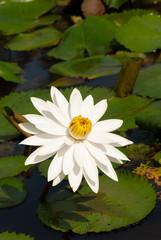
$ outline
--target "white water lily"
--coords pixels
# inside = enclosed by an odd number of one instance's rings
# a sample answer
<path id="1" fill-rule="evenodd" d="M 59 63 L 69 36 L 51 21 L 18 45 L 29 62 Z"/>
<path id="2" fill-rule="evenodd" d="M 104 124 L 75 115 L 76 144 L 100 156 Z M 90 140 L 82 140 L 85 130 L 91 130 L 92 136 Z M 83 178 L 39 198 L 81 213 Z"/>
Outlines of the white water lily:
<path id="1" fill-rule="evenodd" d="M 20 142 L 26 145 L 39 146 L 26 160 L 25 165 L 39 163 L 55 155 L 48 169 L 48 181 L 53 181 L 52 185 L 54 186 L 61 182 L 67 174 L 68 176 L 69 183 L 74 192 L 77 190 L 80 185 L 83 176 L 92 190 L 97 193 L 99 188 L 98 169 L 99 168 L 109 177 L 114 180 L 119 181 L 111 163 L 111 162 L 122 163 L 122 160 L 129 160 L 126 156 L 115 147 L 125 146 L 133 143 L 132 142 L 111 132 L 117 130 L 122 125 L 123 121 L 118 119 L 112 119 L 97 122 L 104 114 L 107 108 L 107 100 L 103 100 L 94 105 L 93 97 L 90 95 L 83 100 L 81 94 L 78 89 L 74 89 L 71 93 L 69 103 L 60 91 L 56 87 L 51 87 L 51 97 L 52 101 L 44 101 L 38 98 L 32 97 L 31 100 L 36 109 L 39 111 L 41 115 L 31 114 L 23 115 L 29 122 L 19 124 L 21 129 L 33 135 Z"/>

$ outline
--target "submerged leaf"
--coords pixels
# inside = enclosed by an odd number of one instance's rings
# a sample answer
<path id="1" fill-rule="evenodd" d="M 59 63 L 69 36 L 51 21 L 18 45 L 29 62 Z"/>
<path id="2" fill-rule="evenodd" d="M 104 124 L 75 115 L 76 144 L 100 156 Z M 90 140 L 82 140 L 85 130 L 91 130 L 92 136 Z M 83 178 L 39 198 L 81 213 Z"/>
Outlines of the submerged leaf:
<path id="1" fill-rule="evenodd" d="M 22 51 L 26 50 L 26 51 L 38 48 L 41 48 L 56 45 L 59 41 L 61 36 L 61 32 L 60 32 L 54 28 L 49 27 L 47 28 L 43 28 L 35 31 L 31 33 L 23 33 L 19 35 L 12 39 L 12 40 L 8 45 L 8 47 L 12 50 Z"/>
<path id="2" fill-rule="evenodd" d="M 25 198 L 27 194 L 27 190 L 25 185 L 18 179 L 14 178 L 2 178 L 4 179 L 0 179 L 0 208 L 4 208 L 14 206 L 20 204 Z"/>
<path id="3" fill-rule="evenodd" d="M 134 174 L 127 172 L 118 172 L 119 183 L 114 181 L 104 175 L 100 177 L 100 189 L 98 194 L 93 194 L 83 180 L 82 187 L 74 194 L 68 190 L 62 190 L 58 192 L 41 204 L 37 210 L 37 214 L 42 222 L 51 228 L 65 232 L 71 230 L 76 233 L 83 234 L 87 232 L 98 232 L 109 231 L 135 223 L 139 221 L 147 215 L 155 207 L 156 196 L 155 192 L 151 185 L 145 180 Z"/>

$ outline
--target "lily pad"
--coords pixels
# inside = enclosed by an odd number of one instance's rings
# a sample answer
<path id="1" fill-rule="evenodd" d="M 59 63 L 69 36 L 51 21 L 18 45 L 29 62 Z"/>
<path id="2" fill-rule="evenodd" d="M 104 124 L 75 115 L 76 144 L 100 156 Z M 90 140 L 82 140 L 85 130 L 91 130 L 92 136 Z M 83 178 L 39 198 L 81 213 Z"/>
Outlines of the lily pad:
<path id="1" fill-rule="evenodd" d="M 0 32 L 5 35 L 9 35 L 19 33 L 26 30 L 34 27 L 38 25 L 38 21 L 35 21 L 38 17 L 42 15 L 48 11 L 56 5 L 56 2 L 53 0 L 42 0 L 26 1 L 18 0 L 14 1 L 10 0 L 7 0 L 0 4 Z"/>
<path id="2" fill-rule="evenodd" d="M 135 122 L 135 118 L 142 112 L 144 108 L 148 106 L 153 100 L 151 99 L 140 97 L 134 95 L 130 95 L 128 96 L 123 98 L 113 97 L 108 101 L 109 105 L 107 110 L 103 117 L 103 119 L 121 119 L 124 121 L 122 126 L 121 126 L 119 130 L 124 131 L 128 129 L 133 129 L 138 128 L 138 127 Z"/>
<path id="3" fill-rule="evenodd" d="M 47 174 L 49 166 L 52 160 L 53 159 L 49 159 L 45 161 L 44 161 L 40 163 L 39 162 L 38 169 L 42 176 L 45 176 L 43 177 L 47 178 Z"/>
<path id="4" fill-rule="evenodd" d="M 24 171 L 28 170 L 31 166 L 32 165 L 25 166 L 24 163 L 26 159 L 26 157 L 24 156 L 12 156 L 8 157 L 1 157 L 0 160 L 0 178 L 11 177 L 15 176 L 19 174 Z"/>
<path id="5" fill-rule="evenodd" d="M 120 62 L 116 59 L 112 57 L 108 56 L 97 56 L 93 57 L 88 57 L 81 59 L 72 60 L 55 64 L 50 69 L 50 71 L 56 73 L 70 77 L 77 78 L 81 77 L 82 78 L 87 78 L 92 79 L 97 77 L 110 75 L 118 73 L 120 70 Z"/>
<path id="6" fill-rule="evenodd" d="M 75 85 L 79 85 L 85 81 L 82 79 L 77 79 L 65 77 L 61 77 L 57 79 L 53 81 L 53 82 L 49 84 L 49 86 L 62 87 L 67 87 Z"/>
<path id="7" fill-rule="evenodd" d="M 38 113 L 37 111 L 32 104 L 30 100 L 30 97 L 37 97 L 41 98 L 45 100 L 51 100 L 49 90 L 31 90 L 29 91 L 17 93 L 12 93 L 7 96 L 6 96 L 0 100 L 0 110 L 2 110 L 4 106 L 8 106 L 12 108 L 23 115 L 24 114 L 31 114 Z M 82 94 L 82 95 L 84 99 L 87 95 L 92 94 L 95 100 L 95 102 L 97 102 L 104 98 L 110 98 L 110 97 L 115 95 L 114 91 L 110 89 L 102 88 L 97 87 L 99 88 L 92 89 L 92 87 L 86 87 L 79 87 L 80 90 Z M 0 135 L 0 139 L 3 140 L 10 139 L 20 134 L 5 118 L 1 113 L 0 120 L 0 130 L 1 128 Z M 72 89 L 68 88 L 60 91 L 69 99 L 70 94 L 72 90 Z"/>
<path id="8" fill-rule="evenodd" d="M 23 70 L 18 66 L 16 65 L 18 64 L 5 62 L 4 61 L 0 61 L 0 78 L 1 76 L 4 80 L 13 82 L 17 83 L 21 83 L 22 81 L 23 80 L 19 77 L 15 75 L 17 74 L 19 74 L 23 73 Z"/>
<path id="9" fill-rule="evenodd" d="M 119 9 L 121 5 L 122 5 L 127 2 L 129 1 L 127 0 L 109 0 L 111 1 L 107 0 L 104 0 L 104 2 L 108 7 L 113 8 Z"/>
<path id="10" fill-rule="evenodd" d="M 136 122 L 138 126 L 144 129 L 151 130 L 156 132 L 161 130 L 161 100 L 153 103 L 148 106 L 141 112 L 140 112 L 136 118 Z"/>
<path id="11" fill-rule="evenodd" d="M 27 194 L 27 190 L 25 185 L 19 179 L 13 178 L 2 178 L 4 179 L 0 179 L 0 208 L 12 207 L 13 206 L 20 204 L 25 198 Z"/>
<path id="12" fill-rule="evenodd" d="M 155 206 L 156 198 L 156 194 L 154 190 L 147 180 L 129 172 L 118 172 L 119 182 L 116 182 L 104 175 L 100 176 L 100 186 L 99 193 L 97 194 L 92 193 L 84 180 L 81 187 L 75 195 L 69 190 L 62 190 L 53 195 L 46 201 L 40 204 L 37 210 L 38 216 L 43 223 L 51 228 L 65 232 L 71 230 L 76 233 L 83 234 L 90 232 L 98 232 L 109 231 L 135 223 L 147 216 Z"/>
<path id="13" fill-rule="evenodd" d="M 14 232 L 11 233 L 7 232 L 2 232 L 4 233 L 0 233 L 0 240 L 14 240 L 12 239 L 17 240 L 33 240 L 35 239 L 31 237 L 22 233 L 18 234 Z"/>
<path id="14" fill-rule="evenodd" d="M 12 41 L 8 44 L 8 48 L 12 50 L 22 51 L 27 50 L 27 51 L 30 50 L 34 49 L 39 48 L 47 47 L 55 45 L 59 42 L 61 36 L 61 32 L 55 29 L 56 28 L 43 28 L 35 31 L 31 33 L 24 33 L 19 35 L 12 39 Z"/>
<path id="15" fill-rule="evenodd" d="M 64 60 L 69 60 L 75 58 L 79 58 L 84 56 L 84 51 L 86 50 L 89 54 L 91 56 L 105 54 L 110 50 L 110 44 L 114 36 L 115 25 L 109 20 L 103 16 L 100 16 L 92 15 L 87 17 L 84 21 L 79 22 L 78 24 L 73 26 L 69 28 L 64 32 L 62 40 L 58 47 L 55 48 L 50 51 L 49 51 L 48 55 L 56 58 L 60 58 Z"/>
<path id="16" fill-rule="evenodd" d="M 133 93 L 144 96 L 144 97 L 147 96 L 154 98 L 161 98 L 161 64 L 158 63 L 151 66 L 149 66 L 141 70 L 140 71 L 136 80 L 135 86 L 133 92 Z"/>
<path id="17" fill-rule="evenodd" d="M 131 18 L 127 24 L 125 24 L 121 27 L 120 27 L 116 33 L 116 40 L 122 44 L 127 48 L 133 51 L 138 52 L 150 52 L 156 50 L 157 48 L 161 48 L 161 28 L 160 30 L 161 22 L 160 16 L 152 13 L 141 16 L 136 16 Z"/>

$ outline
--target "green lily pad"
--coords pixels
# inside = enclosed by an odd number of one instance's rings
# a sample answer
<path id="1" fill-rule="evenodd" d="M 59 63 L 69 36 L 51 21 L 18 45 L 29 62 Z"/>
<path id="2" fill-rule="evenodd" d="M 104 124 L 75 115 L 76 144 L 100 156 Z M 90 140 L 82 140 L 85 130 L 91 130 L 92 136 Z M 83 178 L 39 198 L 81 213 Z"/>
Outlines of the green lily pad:
<path id="1" fill-rule="evenodd" d="M 58 87 L 67 87 L 77 85 L 79 85 L 85 81 L 82 79 L 77 79 L 65 77 L 61 77 L 57 79 L 52 82 L 48 85 L 49 87 L 53 86 Z"/>
<path id="2" fill-rule="evenodd" d="M 53 0 L 44 0 L 24 1 L 18 0 L 14 1 L 10 0 L 7 0 L 0 4 L 0 32 L 5 35 L 9 35 L 19 33 L 26 30 L 34 27 L 38 25 L 38 21 L 35 21 L 38 17 L 42 15 L 48 11 L 56 5 L 56 2 Z"/>
<path id="3" fill-rule="evenodd" d="M 154 98 L 161 98 L 161 64 L 158 63 L 151 66 L 149 66 L 141 70 L 140 71 L 136 80 L 135 86 L 133 92 L 133 93 L 141 95 L 145 97 L 146 96 L 148 96 Z"/>
<path id="4" fill-rule="evenodd" d="M 138 128 L 138 127 L 135 122 L 135 119 L 141 111 L 142 112 L 144 108 L 148 106 L 152 101 L 152 99 L 151 99 L 140 97 L 134 95 L 130 95 L 128 96 L 123 98 L 113 97 L 110 99 L 109 99 L 108 103 L 109 105 L 107 110 L 103 117 L 103 119 L 121 119 L 124 121 L 122 126 L 121 126 L 119 130 L 122 131 L 124 131 L 128 129 L 133 129 Z"/>
<path id="5" fill-rule="evenodd" d="M 51 100 L 50 97 L 50 91 L 48 90 L 31 90 L 29 91 L 17 93 L 12 93 L 7 96 L 6 96 L 0 100 L 0 110 L 2 110 L 4 106 L 8 106 L 12 108 L 23 115 L 24 114 L 31 114 L 38 113 L 37 111 L 32 104 L 30 100 L 30 97 L 37 97 L 41 98 L 45 100 Z M 102 88 L 97 87 L 99 88 L 92 89 L 92 87 L 88 87 L 87 86 L 83 87 L 78 87 L 82 94 L 82 95 L 84 99 L 87 95 L 92 94 L 95 100 L 95 102 L 97 102 L 104 98 L 110 98 L 110 97 L 115 95 L 114 91 L 110 89 Z M 5 118 L 1 113 L 0 118 L 0 130 L 1 128 L 0 135 L 0 140 L 3 140 L 10 139 L 20 134 Z M 69 99 L 70 94 L 73 88 L 68 88 L 60 91 Z"/>
<path id="6" fill-rule="evenodd" d="M 49 166 L 52 160 L 53 159 L 49 159 L 45 161 L 44 161 L 40 163 L 39 162 L 38 169 L 42 176 L 45 176 L 43 177 L 47 178 L 47 174 Z"/>
<path id="7" fill-rule="evenodd" d="M 136 118 L 136 122 L 138 126 L 144 129 L 151 130 L 156 132 L 160 130 L 161 130 L 161 100 L 159 101 L 154 102 L 148 106 L 141 112 L 140 112 Z"/>
<path id="8" fill-rule="evenodd" d="M 121 5 L 122 5 L 127 2 L 129 1 L 127 0 L 109 0 L 111 1 L 107 0 L 103 0 L 106 5 L 111 8 L 114 8 L 119 9 Z"/>
<path id="9" fill-rule="evenodd" d="M 35 31 L 31 33 L 24 33 L 19 35 L 12 39 L 12 41 L 8 44 L 8 48 L 12 50 L 22 51 L 26 50 L 26 51 L 34 49 L 39 48 L 47 47 L 55 45 L 59 42 L 61 36 L 61 32 L 55 29 L 56 28 L 43 28 Z"/>
<path id="10" fill-rule="evenodd" d="M 81 77 L 82 78 L 87 78 L 92 79 L 97 77 L 110 75 L 118 73 L 120 70 L 120 62 L 116 59 L 112 57 L 108 56 L 98 56 L 94 57 L 88 57 L 80 59 L 72 60 L 55 64 L 50 69 L 50 71 L 56 73 L 70 77 L 77 78 Z"/>
<path id="11" fill-rule="evenodd" d="M 151 212 L 155 205 L 156 199 L 156 194 L 152 186 L 148 182 L 147 180 L 129 172 L 118 172 L 119 182 L 116 182 L 104 175 L 99 177 L 100 185 L 99 193 L 95 194 L 90 190 L 85 181 L 82 182 L 82 186 L 75 195 L 71 190 L 62 190 L 53 195 L 46 201 L 40 204 L 37 210 L 38 216 L 43 223 L 51 228 L 65 232 L 71 230 L 76 233 L 83 234 L 90 232 L 98 232 L 109 231 L 135 223 L 146 217 Z"/>
<path id="12" fill-rule="evenodd" d="M 115 25 L 109 20 L 103 16 L 100 16 L 93 15 L 89 16 L 83 21 L 69 28 L 64 32 L 62 40 L 58 47 L 55 48 L 50 51 L 49 51 L 48 55 L 56 58 L 60 58 L 64 60 L 69 60 L 75 58 L 79 58 L 84 56 L 84 51 L 86 50 L 89 54 L 91 56 L 106 54 L 110 49 L 110 44 L 114 36 Z"/>
<path id="13" fill-rule="evenodd" d="M 149 13 L 150 14 L 155 14 L 153 13 L 157 14 L 157 12 L 153 10 L 149 9 L 132 9 L 128 10 L 124 10 L 124 11 L 120 13 L 118 12 L 114 12 L 110 14 L 106 14 L 105 17 L 112 21 L 115 25 L 119 28 L 123 25 L 129 22 L 129 20 L 133 17 L 138 16 L 142 16 Z"/>
<path id="14" fill-rule="evenodd" d="M 152 13 L 141 16 L 136 16 L 131 18 L 127 24 L 125 24 L 121 27 L 120 27 L 116 33 L 116 40 L 127 48 L 133 51 L 138 52 L 150 52 L 156 50 L 156 49 L 161 47 L 161 28 L 160 30 L 161 22 L 160 16 Z"/>
<path id="15" fill-rule="evenodd" d="M 20 204 L 25 198 L 27 194 L 27 190 L 25 185 L 19 179 L 13 178 L 2 178 L 4 179 L 0 179 L 0 208 L 12 207 L 13 206 Z"/>
<path id="16" fill-rule="evenodd" d="M 2 232 L 4 233 L 0 233 L 0 240 L 34 240 L 34 238 L 32 238 L 29 236 L 22 233 L 18 234 L 14 232 L 11 233 L 7 232 Z"/>
<path id="17" fill-rule="evenodd" d="M 22 81 L 23 80 L 19 77 L 15 75 L 17 74 L 19 74 L 23 73 L 23 71 L 19 66 L 18 67 L 16 63 L 10 63 L 2 61 L 0 61 L 0 78 L 1 76 L 4 80 L 13 82 L 17 83 L 21 83 Z"/>
<path id="18" fill-rule="evenodd" d="M 12 156 L 8 157 L 1 157 L 0 160 L 0 178 L 11 177 L 15 176 L 19 174 L 24 171 L 28 170 L 31 166 L 32 165 L 25 166 L 24 163 L 26 159 L 26 157 L 24 156 Z"/>

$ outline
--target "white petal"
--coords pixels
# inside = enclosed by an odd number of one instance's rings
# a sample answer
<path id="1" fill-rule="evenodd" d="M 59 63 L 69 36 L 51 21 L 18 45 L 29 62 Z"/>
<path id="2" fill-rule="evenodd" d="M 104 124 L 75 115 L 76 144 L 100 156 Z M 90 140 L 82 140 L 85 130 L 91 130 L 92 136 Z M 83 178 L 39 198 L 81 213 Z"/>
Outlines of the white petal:
<path id="1" fill-rule="evenodd" d="M 75 140 L 75 139 L 68 135 L 67 136 L 67 137 L 65 141 L 65 144 L 69 146 L 73 144 L 74 144 Z"/>
<path id="2" fill-rule="evenodd" d="M 88 96 L 84 99 L 84 100 L 81 105 L 80 112 L 80 114 L 84 117 L 88 117 L 88 116 L 94 105 L 93 97 L 90 95 Z"/>
<path id="3" fill-rule="evenodd" d="M 41 156 L 52 153 L 55 154 L 63 145 L 65 141 L 66 137 L 62 136 L 64 137 L 59 137 L 58 139 L 58 137 L 54 139 L 50 142 L 43 146 L 41 148 L 39 152 L 40 157 Z"/>
<path id="4" fill-rule="evenodd" d="M 84 171 L 84 176 L 87 183 L 92 190 L 93 192 L 98 193 L 99 185 L 99 181 L 97 177 L 97 179 L 96 183 L 95 181 L 94 183 Z"/>
<path id="5" fill-rule="evenodd" d="M 65 176 L 63 172 L 61 172 L 53 181 L 52 186 L 56 186 L 57 185 L 63 180 Z"/>
<path id="6" fill-rule="evenodd" d="M 35 125 L 38 124 L 53 124 L 53 120 L 50 119 L 40 115 L 32 114 L 26 114 L 28 115 L 23 115 L 28 121 Z"/>
<path id="7" fill-rule="evenodd" d="M 110 161 L 105 154 L 105 153 L 98 148 L 99 146 L 96 145 L 98 144 L 91 144 L 90 142 L 86 141 L 85 140 L 85 144 L 88 150 L 95 159 L 100 162 L 106 166 L 111 168 L 112 166 L 111 162 Z"/>
<path id="8" fill-rule="evenodd" d="M 60 91 L 56 91 L 55 96 L 56 104 L 66 116 L 69 121 L 71 120 L 69 116 L 69 104 L 65 97 L 63 95 Z"/>
<path id="9" fill-rule="evenodd" d="M 44 115 L 43 113 L 44 109 L 46 111 L 48 111 L 47 103 L 43 100 L 39 98 L 33 97 L 30 98 L 35 108 L 43 115 Z"/>
<path id="10" fill-rule="evenodd" d="M 57 140 L 58 136 L 57 139 L 55 136 L 44 133 L 41 134 L 35 135 L 27 138 L 25 139 L 21 142 L 19 143 L 21 144 L 35 146 L 41 146 L 46 144 L 52 141 L 53 139 L 54 141 Z"/>
<path id="11" fill-rule="evenodd" d="M 96 182 L 98 177 L 98 171 L 95 160 L 93 158 L 89 153 L 87 149 L 85 148 L 86 150 L 84 152 L 85 157 L 84 160 L 84 165 L 83 167 L 84 171 L 92 181 Z"/>
<path id="12" fill-rule="evenodd" d="M 63 173 L 66 175 L 68 175 L 72 170 L 74 166 L 74 145 L 69 146 L 71 147 L 67 147 L 67 149 L 65 151 L 63 161 Z"/>
<path id="13" fill-rule="evenodd" d="M 102 116 L 103 116 L 106 111 L 107 107 L 107 100 L 103 100 L 99 102 L 93 107 L 94 108 L 90 111 L 89 115 L 89 119 L 91 120 L 93 126 Z"/>
<path id="14" fill-rule="evenodd" d="M 30 134 L 34 134 L 43 133 L 35 127 L 32 123 L 28 122 L 24 123 L 22 123 L 18 124 L 21 129 L 26 132 Z"/>
<path id="15" fill-rule="evenodd" d="M 47 154 L 43 156 L 39 156 L 38 154 L 41 147 L 37 149 L 35 151 L 29 155 L 25 162 L 25 165 L 33 164 L 41 162 L 51 157 L 53 154 Z"/>
<path id="16" fill-rule="evenodd" d="M 64 153 L 64 148 L 62 148 L 55 156 L 49 166 L 48 171 L 48 181 L 50 181 L 54 179 L 59 175 L 62 170 L 62 164 Z"/>
<path id="17" fill-rule="evenodd" d="M 58 135 L 66 135 L 66 133 L 67 129 L 63 126 L 61 126 L 57 124 L 51 123 L 53 124 L 37 124 L 35 125 L 37 129 L 38 128 L 40 130 L 49 134 Z"/>
<path id="18" fill-rule="evenodd" d="M 113 141 L 111 145 L 119 147 L 120 146 L 125 146 L 133 143 L 133 142 L 125 138 L 115 134 L 111 133 L 106 133 L 107 138 L 108 138 Z"/>
<path id="19" fill-rule="evenodd" d="M 66 127 L 70 126 L 69 125 L 69 120 L 67 118 L 64 114 L 56 105 L 49 101 L 47 101 L 48 106 L 51 112 L 54 117 L 58 122 Z"/>
<path id="20" fill-rule="evenodd" d="M 74 158 L 77 163 L 79 167 L 83 167 L 84 163 L 84 158 L 85 160 L 86 154 L 85 156 L 86 149 L 84 145 L 81 141 L 76 141 L 74 145 Z"/>
<path id="21" fill-rule="evenodd" d="M 95 131 L 110 132 L 114 131 L 119 128 L 120 128 L 123 123 L 123 120 L 117 119 L 107 119 L 109 120 L 105 120 L 97 122 L 92 128 L 94 132 Z"/>
<path id="22" fill-rule="evenodd" d="M 74 89 L 71 94 L 70 97 L 70 111 L 71 119 L 79 115 L 80 115 L 80 109 L 82 102 L 82 97 L 78 89 Z"/>
<path id="23" fill-rule="evenodd" d="M 87 137 L 86 139 L 91 142 L 96 143 L 102 144 L 105 143 L 111 143 L 114 141 L 112 140 L 107 138 L 106 133 L 102 133 L 91 131 Z"/>
<path id="24" fill-rule="evenodd" d="M 113 168 L 113 167 L 110 168 L 104 165 L 98 161 L 97 160 L 97 164 L 100 169 L 109 177 L 115 181 L 118 181 L 118 178 L 114 169 Z"/>
<path id="25" fill-rule="evenodd" d="M 52 86 L 51 85 L 50 94 L 51 98 L 54 104 L 56 104 L 55 94 L 58 90 L 56 87 Z"/>
<path id="26" fill-rule="evenodd" d="M 80 185 L 82 178 L 82 168 L 81 168 L 76 164 L 73 169 L 68 176 L 69 183 L 72 188 L 74 192 L 77 191 L 77 190 Z"/>
<path id="27" fill-rule="evenodd" d="M 125 154 L 124 154 L 120 151 L 114 147 L 108 144 L 104 144 L 103 146 L 104 146 L 106 150 L 105 151 L 105 155 L 106 153 L 109 157 L 110 156 L 114 158 L 117 158 L 123 160 L 127 160 L 128 161 L 129 160 Z"/>
<path id="28" fill-rule="evenodd" d="M 115 158 L 108 156 L 108 159 L 112 162 L 120 164 L 123 164 L 122 160 L 117 158 Z M 129 160 L 128 159 L 128 161 L 129 161 Z"/>

